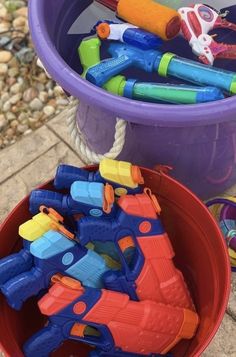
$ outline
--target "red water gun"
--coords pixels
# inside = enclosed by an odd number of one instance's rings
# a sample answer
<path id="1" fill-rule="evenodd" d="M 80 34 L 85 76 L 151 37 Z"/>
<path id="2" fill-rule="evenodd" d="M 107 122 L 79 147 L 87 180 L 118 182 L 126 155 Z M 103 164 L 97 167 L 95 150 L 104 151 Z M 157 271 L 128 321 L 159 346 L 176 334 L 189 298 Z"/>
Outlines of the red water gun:
<path id="1" fill-rule="evenodd" d="M 71 339 L 87 343 L 95 347 L 109 356 L 148 356 L 156 357 L 160 353 L 166 353 L 182 339 L 189 339 L 193 337 L 199 322 L 198 315 L 193 311 L 149 301 L 136 302 L 129 299 L 128 295 L 111 291 L 88 288 L 83 288 L 79 281 L 67 277 L 55 276 L 53 280 L 54 284 L 49 291 L 38 303 L 41 313 L 49 317 L 49 324 L 30 339 L 24 346 L 24 353 L 26 357 L 47 357 L 65 341 Z"/>
<path id="2" fill-rule="evenodd" d="M 225 28 L 236 32 L 236 24 L 229 22 L 225 19 L 219 13 L 208 6 L 201 4 L 197 4 L 192 6 L 179 8 L 178 12 L 182 19 L 181 24 L 182 33 L 184 37 L 189 43 L 192 48 L 194 54 L 198 56 L 203 63 L 213 65 L 215 59 L 219 58 L 226 59 L 236 59 L 236 45 L 221 43 L 216 42 L 212 36 L 208 34 L 211 30 L 219 28 Z"/>

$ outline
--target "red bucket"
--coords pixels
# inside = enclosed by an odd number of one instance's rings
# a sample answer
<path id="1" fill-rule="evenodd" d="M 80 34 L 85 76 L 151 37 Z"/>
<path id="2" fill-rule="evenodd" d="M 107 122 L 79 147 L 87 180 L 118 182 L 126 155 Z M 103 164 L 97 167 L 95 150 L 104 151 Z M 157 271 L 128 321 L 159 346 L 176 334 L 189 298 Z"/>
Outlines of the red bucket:
<path id="1" fill-rule="evenodd" d="M 191 356 L 200 356 L 215 335 L 223 318 L 229 297 L 230 287 L 230 268 L 227 250 L 222 236 L 217 224 L 203 203 L 186 188 L 168 176 L 146 169 L 142 169 L 146 186 L 151 188 L 154 194 L 158 196 L 162 209 L 162 220 L 172 242 L 176 255 L 175 261 L 176 265 L 183 273 L 190 289 L 200 317 L 200 325 L 196 335 L 191 341 L 185 340 L 178 344 L 173 351 L 175 357 Z M 28 301 L 21 312 L 17 312 L 8 307 L 2 295 L 0 301 L 0 350 L 8 357 L 23 357 L 21 347 L 28 338 L 44 325 L 45 321 L 39 313 L 35 299 Z M 3 224 L 0 231 L 0 253 L 2 257 L 19 250 L 22 242 L 18 234 L 18 226 L 31 217 L 28 210 L 28 197 L 26 197 L 11 213 Z M 82 344 L 74 342 L 67 342 L 53 355 L 58 357 L 77 356 L 83 357 L 87 356 L 88 348 Z M 46 188 L 52 188 L 52 183 L 42 186 Z"/>

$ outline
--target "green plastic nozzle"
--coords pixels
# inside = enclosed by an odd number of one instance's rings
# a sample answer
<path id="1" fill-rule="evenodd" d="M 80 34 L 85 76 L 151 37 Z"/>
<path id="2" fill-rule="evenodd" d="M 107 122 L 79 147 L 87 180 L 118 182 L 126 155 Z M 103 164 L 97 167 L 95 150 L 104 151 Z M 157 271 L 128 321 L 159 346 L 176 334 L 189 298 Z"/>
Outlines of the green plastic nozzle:
<path id="1" fill-rule="evenodd" d="M 124 94 L 124 90 L 126 83 L 126 78 L 123 76 L 119 75 L 114 77 L 104 84 L 103 88 L 107 90 L 108 92 L 121 96 L 125 95 Z"/>
<path id="2" fill-rule="evenodd" d="M 100 63 L 100 53 L 101 41 L 97 38 L 92 38 L 87 40 L 83 40 L 78 48 L 78 52 L 80 59 L 81 64 L 83 68 L 83 72 L 81 76 L 85 78 L 87 72 L 90 67 L 94 66 L 99 63 Z"/>

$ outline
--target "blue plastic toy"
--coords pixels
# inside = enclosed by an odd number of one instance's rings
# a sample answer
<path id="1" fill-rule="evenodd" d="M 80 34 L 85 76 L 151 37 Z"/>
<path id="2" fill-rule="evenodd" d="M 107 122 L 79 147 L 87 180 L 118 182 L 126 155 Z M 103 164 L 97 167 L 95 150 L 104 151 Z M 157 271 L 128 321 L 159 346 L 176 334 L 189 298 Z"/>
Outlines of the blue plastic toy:
<path id="1" fill-rule="evenodd" d="M 134 302 L 129 299 L 128 295 L 106 290 L 101 290 L 90 288 L 83 288 L 79 282 L 73 279 L 54 276 L 53 280 L 54 284 L 49 291 L 38 303 L 41 313 L 49 317 L 47 326 L 30 338 L 24 346 L 24 353 L 26 357 L 47 357 L 65 341 L 69 339 L 80 341 L 96 347 L 101 351 L 109 352 L 112 357 L 120 356 L 120 351 L 125 356 L 144 356 L 157 357 L 158 353 L 167 352 L 183 338 L 192 338 L 200 320 L 195 312 L 181 308 L 174 307 L 170 305 L 159 304 L 153 301 Z"/>
<path id="2" fill-rule="evenodd" d="M 114 188 L 116 196 L 120 196 L 123 194 L 132 193 L 137 193 L 142 191 L 139 185 L 144 183 L 144 181 L 140 170 L 138 166 L 133 165 L 127 162 L 119 161 L 108 159 L 103 159 L 99 165 L 99 170 L 95 172 L 72 166 L 68 165 L 59 165 L 56 174 L 54 181 L 54 187 L 57 189 L 70 189 L 70 188 L 74 181 L 81 181 L 105 183 L 109 183 Z"/>
<path id="3" fill-rule="evenodd" d="M 9 256 L 0 260 L 0 274 L 1 290 L 7 299 L 10 306 L 17 310 L 21 308 L 24 301 L 49 287 L 51 278 L 54 274 L 59 273 L 73 277 L 80 280 L 86 286 L 99 288 L 103 287 L 103 282 L 102 278 L 103 274 L 109 270 L 104 259 L 95 252 L 84 247 L 74 240 L 72 234 L 64 228 L 52 210 L 45 214 L 45 207 L 43 212 L 40 213 L 31 220 L 20 226 L 19 233 L 22 236 L 24 248 L 18 253 Z M 51 225 L 57 230 L 49 229 Z"/>
<path id="4" fill-rule="evenodd" d="M 78 230 L 77 237 L 80 243 L 84 246 L 90 242 L 113 242 L 118 252 L 122 266 L 121 271 L 112 271 L 106 272 L 103 276 L 105 286 L 110 290 L 124 292 L 128 294 L 132 300 L 151 300 L 188 308 L 194 309 L 192 301 L 181 272 L 175 268 L 173 261 L 174 253 L 171 244 L 167 235 L 158 216 L 160 212 L 160 207 L 155 197 L 149 189 L 145 189 L 143 194 L 121 196 L 117 202 L 119 208 L 114 218 L 107 219 L 102 217 L 98 219 L 91 217 L 82 217 L 77 223 Z M 178 290 L 178 294 L 174 293 Z"/>
<path id="5" fill-rule="evenodd" d="M 102 40 L 114 40 L 123 42 L 137 47 L 144 50 L 156 49 L 160 48 L 163 43 L 162 39 L 156 35 L 128 23 L 117 23 L 112 21 L 106 20 L 101 20 L 94 25 L 94 30 L 98 36 Z"/>
<path id="6" fill-rule="evenodd" d="M 116 208 L 114 204 L 114 192 L 112 188 L 109 184 L 104 185 L 104 183 L 79 181 L 76 181 L 72 183 L 70 190 L 70 194 L 63 194 L 51 191 L 43 190 L 35 190 L 30 193 L 30 213 L 35 214 L 38 212 L 41 205 L 45 205 L 54 209 L 64 216 L 72 216 L 78 214 L 88 215 L 96 217 L 113 215 Z"/>
<path id="7" fill-rule="evenodd" d="M 224 91 L 232 94 L 236 94 L 236 73 L 204 65 L 191 60 L 186 59 L 179 57 L 172 53 L 164 53 L 154 50 L 147 50 L 145 51 L 129 45 L 115 42 L 110 45 L 108 50 L 112 58 L 105 60 L 98 64 L 88 69 L 86 77 L 89 81 L 98 86 L 101 87 L 110 79 L 119 74 L 123 71 L 130 67 L 135 67 L 147 72 L 156 72 L 160 75 L 165 77 L 172 76 L 196 84 L 216 87 Z"/>

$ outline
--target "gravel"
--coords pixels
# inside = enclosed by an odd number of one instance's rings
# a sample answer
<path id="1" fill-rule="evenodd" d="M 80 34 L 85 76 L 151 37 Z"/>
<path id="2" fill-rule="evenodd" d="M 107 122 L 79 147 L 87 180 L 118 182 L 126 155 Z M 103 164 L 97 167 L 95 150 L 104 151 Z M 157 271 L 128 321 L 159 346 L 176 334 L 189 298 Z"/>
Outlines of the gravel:
<path id="1" fill-rule="evenodd" d="M 0 0 L 0 149 L 15 143 L 21 136 L 29 134 L 41 126 L 55 115 L 60 113 L 68 104 L 67 98 L 62 88 L 46 76 L 45 71 L 36 65 L 37 59 L 29 33 L 28 22 L 28 17 L 27 0 Z"/>

